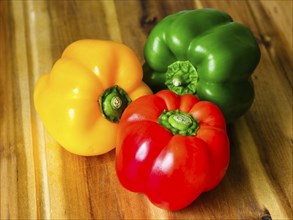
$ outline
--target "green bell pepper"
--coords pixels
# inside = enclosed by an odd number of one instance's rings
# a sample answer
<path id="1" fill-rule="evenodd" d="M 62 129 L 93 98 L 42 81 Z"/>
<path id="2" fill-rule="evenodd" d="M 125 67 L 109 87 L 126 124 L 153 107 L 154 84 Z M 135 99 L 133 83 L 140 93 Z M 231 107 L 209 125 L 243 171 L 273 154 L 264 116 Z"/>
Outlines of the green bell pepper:
<path id="1" fill-rule="evenodd" d="M 213 9 L 197 9 L 178 12 L 170 15 L 161 20 L 151 31 L 146 42 L 144 49 L 145 64 L 143 66 L 144 72 L 144 76 L 143 80 L 149 85 L 154 92 L 164 89 L 169 89 L 180 95 L 189 93 L 195 94 L 202 100 L 207 100 L 216 104 L 222 111 L 228 124 L 244 114 L 249 109 L 253 102 L 254 96 L 254 90 L 251 76 L 259 62 L 260 58 L 260 50 L 254 36 L 248 28 L 242 24 L 234 22 L 230 16 L 225 12 Z"/>

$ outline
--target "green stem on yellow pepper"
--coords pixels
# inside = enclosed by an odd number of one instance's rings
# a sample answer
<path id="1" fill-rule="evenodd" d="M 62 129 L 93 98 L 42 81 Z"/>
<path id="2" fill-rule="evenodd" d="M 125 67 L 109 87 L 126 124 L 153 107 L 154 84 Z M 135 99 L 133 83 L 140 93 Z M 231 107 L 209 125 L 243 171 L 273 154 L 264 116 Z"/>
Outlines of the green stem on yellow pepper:
<path id="1" fill-rule="evenodd" d="M 101 96 L 99 100 L 100 108 L 100 109 L 102 113 L 106 119 L 112 122 L 117 123 L 119 122 L 122 114 L 126 107 L 130 104 L 131 100 L 126 92 L 121 88 L 116 85 L 115 86 L 108 88 Z"/>

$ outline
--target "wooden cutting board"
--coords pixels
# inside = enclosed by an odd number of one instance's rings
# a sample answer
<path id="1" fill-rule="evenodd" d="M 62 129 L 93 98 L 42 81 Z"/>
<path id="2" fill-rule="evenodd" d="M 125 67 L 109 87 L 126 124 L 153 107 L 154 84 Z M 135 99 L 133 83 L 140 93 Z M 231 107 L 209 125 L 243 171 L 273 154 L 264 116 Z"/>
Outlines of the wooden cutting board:
<path id="1" fill-rule="evenodd" d="M 292 20 L 293 8 L 291 0 L 273 1 L 268 0 L 218 1 L 179 1 L 107 0 L 103 1 L 85 0 L 34 1 L 26 0 L 1 0 L 0 5 L 0 185 L 0 219 L 177 219 L 271 219 L 293 219 L 293 184 L 292 87 L 293 80 L 292 73 Z M 237 21 L 249 26 L 257 38 L 262 54 L 261 61 L 253 76 L 256 95 L 254 103 L 247 114 L 228 127 L 231 146 L 231 162 L 226 176 L 217 188 L 202 195 L 187 208 L 174 212 L 162 210 L 152 205 L 144 195 L 129 192 L 120 185 L 116 176 L 114 167 L 115 151 L 96 157 L 86 157 L 76 156 L 62 149 L 45 130 L 35 111 L 33 103 L 33 91 L 36 80 L 43 74 L 49 71 L 66 46 L 75 40 L 87 38 L 108 39 L 124 43 L 134 50 L 143 63 L 143 46 L 147 36 L 152 27 L 165 16 L 179 10 L 212 7 L 226 11 Z"/>

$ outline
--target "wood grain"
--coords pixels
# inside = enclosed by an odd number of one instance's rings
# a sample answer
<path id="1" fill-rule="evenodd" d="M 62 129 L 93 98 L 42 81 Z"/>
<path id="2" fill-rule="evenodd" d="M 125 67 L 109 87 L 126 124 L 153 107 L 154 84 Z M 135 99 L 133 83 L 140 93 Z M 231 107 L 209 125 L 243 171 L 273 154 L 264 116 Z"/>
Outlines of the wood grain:
<path id="1" fill-rule="evenodd" d="M 293 9 L 292 0 L 272 1 L 268 0 L 192 1 L 175 1 L 117 0 L 98 1 L 82 0 L 38 1 L 0 0 L 0 200 L 0 219 L 161 219 L 293 219 L 293 152 L 292 83 L 293 57 L 292 52 Z M 261 61 L 253 76 L 256 95 L 254 104 L 247 114 L 228 127 L 231 146 L 231 160 L 227 174 L 224 179 L 216 189 L 202 195 L 187 208 L 174 212 L 162 210 L 152 205 L 145 196 L 127 191 L 119 183 L 114 170 L 115 151 L 96 157 L 82 157 L 71 154 L 58 145 L 44 128 L 34 109 L 33 100 L 33 91 L 36 80 L 43 74 L 49 71 L 66 46 L 76 40 L 86 38 L 108 39 L 124 43 L 134 50 L 143 63 L 143 45 L 151 28 L 166 15 L 181 10 L 206 7 L 218 8 L 227 12 L 236 20 L 250 27 L 257 39 L 262 53 Z"/>

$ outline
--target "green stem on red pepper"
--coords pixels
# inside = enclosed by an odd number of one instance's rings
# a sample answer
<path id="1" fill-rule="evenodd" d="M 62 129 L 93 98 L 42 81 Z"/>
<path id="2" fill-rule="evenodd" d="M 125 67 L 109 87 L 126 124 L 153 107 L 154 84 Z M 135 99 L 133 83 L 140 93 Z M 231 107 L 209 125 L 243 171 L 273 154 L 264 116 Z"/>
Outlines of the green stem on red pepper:
<path id="1" fill-rule="evenodd" d="M 160 116 L 157 122 L 166 128 L 173 134 L 178 134 L 186 136 L 189 136 L 196 135 L 196 133 L 199 128 L 199 121 L 193 118 L 190 114 L 176 110 L 167 111 L 165 110 Z"/>

